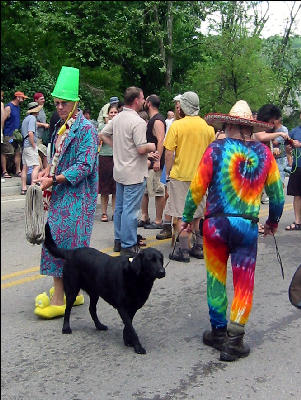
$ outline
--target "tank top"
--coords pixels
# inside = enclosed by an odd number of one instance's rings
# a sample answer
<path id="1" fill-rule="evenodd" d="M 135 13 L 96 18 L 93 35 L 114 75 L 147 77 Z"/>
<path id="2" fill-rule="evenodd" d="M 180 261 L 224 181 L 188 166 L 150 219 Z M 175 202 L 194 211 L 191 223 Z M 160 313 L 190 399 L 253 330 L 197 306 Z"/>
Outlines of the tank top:
<path id="1" fill-rule="evenodd" d="M 5 120 L 5 122 L 3 132 L 4 136 L 12 136 L 15 129 L 19 129 L 20 127 L 20 107 L 15 105 L 14 104 L 10 102 L 4 107 L 10 106 L 11 111 L 10 116 L 10 117 Z"/>
<path id="2" fill-rule="evenodd" d="M 166 133 L 166 127 L 165 118 L 159 113 L 158 113 L 152 117 L 149 121 L 147 125 L 146 135 L 147 141 L 148 142 L 155 143 L 157 149 L 157 144 L 158 140 L 157 139 L 153 134 L 153 127 L 156 120 L 159 120 L 163 122 L 165 131 Z M 162 157 L 161 155 L 160 162 L 160 169 L 163 169 L 165 161 L 165 148 L 163 148 Z M 149 169 L 152 169 L 152 165 L 151 168 Z"/>

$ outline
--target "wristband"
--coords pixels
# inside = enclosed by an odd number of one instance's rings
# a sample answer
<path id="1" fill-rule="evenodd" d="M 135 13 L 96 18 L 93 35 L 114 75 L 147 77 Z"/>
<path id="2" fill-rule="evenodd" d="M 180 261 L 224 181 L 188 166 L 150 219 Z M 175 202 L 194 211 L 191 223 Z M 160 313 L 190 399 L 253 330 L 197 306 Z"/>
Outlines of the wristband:
<path id="1" fill-rule="evenodd" d="M 54 186 L 58 184 L 57 179 L 56 181 L 56 176 L 55 175 L 52 177 L 53 181 L 52 185 Z"/>

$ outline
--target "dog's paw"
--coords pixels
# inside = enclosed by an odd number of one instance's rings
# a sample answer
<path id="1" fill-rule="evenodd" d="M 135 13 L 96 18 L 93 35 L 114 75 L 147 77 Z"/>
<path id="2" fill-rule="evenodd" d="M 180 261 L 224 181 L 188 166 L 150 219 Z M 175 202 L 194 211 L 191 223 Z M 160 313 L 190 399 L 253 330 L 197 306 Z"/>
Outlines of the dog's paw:
<path id="1" fill-rule="evenodd" d="M 105 331 L 109 329 L 108 328 L 106 325 L 100 323 L 96 323 L 95 326 L 97 330 Z"/>
<path id="2" fill-rule="evenodd" d="M 140 345 L 136 345 L 135 347 L 134 345 L 134 349 L 137 354 L 146 354 L 146 350 Z"/>
<path id="3" fill-rule="evenodd" d="M 62 334 L 72 334 L 72 331 L 70 327 L 66 328 L 63 328 L 62 330 Z"/>

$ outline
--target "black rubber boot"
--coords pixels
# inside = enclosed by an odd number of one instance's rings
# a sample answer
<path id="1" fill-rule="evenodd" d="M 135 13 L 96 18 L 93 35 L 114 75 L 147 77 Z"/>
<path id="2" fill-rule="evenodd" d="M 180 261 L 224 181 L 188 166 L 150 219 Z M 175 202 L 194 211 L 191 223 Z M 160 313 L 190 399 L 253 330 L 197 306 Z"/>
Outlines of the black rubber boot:
<path id="1" fill-rule="evenodd" d="M 203 240 L 201 235 L 199 231 L 197 231 L 196 233 L 195 231 L 195 236 L 193 245 L 189 252 L 190 256 L 193 257 L 200 259 L 202 259 L 204 258 L 203 251 Z"/>
<path id="2" fill-rule="evenodd" d="M 221 350 L 227 338 L 227 327 L 217 329 L 212 327 L 212 331 L 208 330 L 204 331 L 203 336 L 203 343 L 216 349 Z"/>
<path id="3" fill-rule="evenodd" d="M 223 361 L 227 361 L 229 362 L 237 360 L 239 358 L 247 357 L 248 356 L 250 352 L 250 348 L 247 344 L 243 342 L 244 333 L 238 333 L 232 336 L 230 332 L 228 332 L 228 336 L 226 341 L 222 347 L 220 355 L 220 360 Z"/>
<path id="4" fill-rule="evenodd" d="M 179 242 L 176 242 L 176 244 L 175 248 L 173 252 L 169 254 L 169 259 L 177 261 L 186 263 L 190 262 L 189 251 L 190 250 L 181 248 Z"/>
<path id="5" fill-rule="evenodd" d="M 113 251 L 116 252 L 120 252 L 121 250 L 121 241 L 117 239 L 118 240 L 114 240 L 114 244 Z"/>
<path id="6" fill-rule="evenodd" d="M 202 259 L 204 258 L 203 251 L 203 247 L 195 243 L 191 249 L 189 250 L 189 254 L 190 256 L 198 259 Z"/>
<path id="7" fill-rule="evenodd" d="M 158 240 L 162 240 L 170 238 L 172 238 L 172 228 L 171 224 L 163 224 L 163 229 L 156 235 L 156 239 Z"/>

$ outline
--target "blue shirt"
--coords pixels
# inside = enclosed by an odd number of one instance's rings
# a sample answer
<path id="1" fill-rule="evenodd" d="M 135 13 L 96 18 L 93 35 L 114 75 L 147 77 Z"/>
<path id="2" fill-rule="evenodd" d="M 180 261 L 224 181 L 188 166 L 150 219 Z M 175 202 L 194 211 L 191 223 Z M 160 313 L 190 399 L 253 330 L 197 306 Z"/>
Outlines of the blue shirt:
<path id="1" fill-rule="evenodd" d="M 293 160 L 292 169 L 297 165 L 298 169 L 299 168 L 301 167 L 301 148 L 293 148 Z M 291 130 L 289 134 L 290 138 L 297 140 L 300 142 L 301 142 L 301 125 Z"/>
<path id="2" fill-rule="evenodd" d="M 276 140 L 278 143 L 278 145 L 274 145 L 274 148 L 278 148 L 280 149 L 280 153 L 278 156 L 274 156 L 276 159 L 281 158 L 286 158 L 286 153 L 284 144 L 285 142 L 283 137 L 282 136 L 278 136 L 276 139 Z M 274 131 L 275 132 L 283 132 L 288 134 L 288 130 L 285 126 L 281 125 L 279 128 Z"/>
<path id="3" fill-rule="evenodd" d="M 30 131 L 34 133 L 34 142 L 37 143 L 37 134 L 36 117 L 33 115 L 30 114 L 26 116 L 22 123 L 21 132 L 24 139 L 28 134 Z M 23 147 L 25 148 L 30 147 L 32 146 L 30 142 L 28 137 L 24 140 Z"/>
<path id="4" fill-rule="evenodd" d="M 15 129 L 19 129 L 20 127 L 20 107 L 15 105 L 14 104 L 10 102 L 5 107 L 9 106 L 11 110 L 10 117 L 5 120 L 3 132 L 4 136 L 12 136 Z"/>

